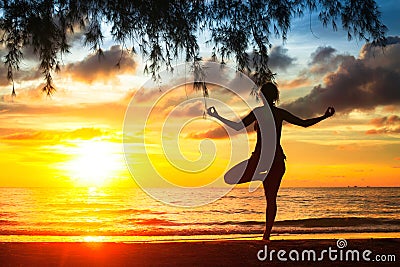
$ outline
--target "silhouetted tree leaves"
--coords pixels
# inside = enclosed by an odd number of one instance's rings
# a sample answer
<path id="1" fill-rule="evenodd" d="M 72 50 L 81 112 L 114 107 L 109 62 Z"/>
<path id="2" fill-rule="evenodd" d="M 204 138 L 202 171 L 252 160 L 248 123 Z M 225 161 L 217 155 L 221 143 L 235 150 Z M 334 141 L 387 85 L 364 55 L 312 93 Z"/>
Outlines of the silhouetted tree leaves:
<path id="1" fill-rule="evenodd" d="M 69 52 L 71 36 L 78 30 L 84 34 L 84 44 L 100 54 L 104 33 L 104 25 L 110 25 L 112 38 L 125 49 L 128 41 L 133 43 L 132 51 L 143 56 L 146 63 L 144 71 L 150 73 L 155 80 L 159 79 L 158 73 L 163 66 L 172 71 L 174 59 L 180 58 L 193 63 L 193 69 L 200 71 L 202 67 L 196 63 L 200 58 L 198 39 L 199 32 L 206 31 L 212 36 L 208 42 L 212 47 L 211 59 L 223 63 L 229 58 L 233 58 L 237 64 L 237 69 L 250 75 L 258 86 L 273 79 L 273 74 L 268 67 L 268 52 L 271 46 L 270 40 L 271 36 L 277 36 L 285 40 L 293 18 L 303 16 L 307 12 L 318 12 L 318 17 L 324 26 L 331 25 L 334 31 L 338 29 L 338 21 L 342 22 L 342 28 L 347 31 L 349 39 L 356 38 L 370 41 L 375 45 L 384 45 L 386 28 L 380 20 L 380 15 L 376 2 L 372 0 L 214 0 L 159 0 L 40 0 L 31 1 L 17 0 L 5 0 L 0 3 L 0 41 L 7 49 L 7 53 L 3 60 L 6 66 L 8 79 L 13 81 L 13 72 L 19 69 L 24 47 L 32 46 L 40 61 L 40 67 L 45 79 L 44 91 L 50 95 L 55 89 L 51 75 L 52 71 L 58 71 L 62 55 Z M 202 90 L 204 95 L 208 94 L 206 86 L 195 84 L 195 88 Z"/>

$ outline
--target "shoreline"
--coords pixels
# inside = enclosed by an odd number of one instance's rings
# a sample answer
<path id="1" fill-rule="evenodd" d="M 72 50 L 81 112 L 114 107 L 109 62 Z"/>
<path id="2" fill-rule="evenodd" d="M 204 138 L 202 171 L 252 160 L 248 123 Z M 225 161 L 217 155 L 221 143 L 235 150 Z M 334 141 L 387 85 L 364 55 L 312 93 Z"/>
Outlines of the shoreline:
<path id="1" fill-rule="evenodd" d="M 342 249 L 344 256 L 348 250 L 355 251 L 360 251 L 360 258 L 363 251 L 369 250 L 373 253 L 368 256 L 369 261 L 362 259 L 356 262 L 365 266 L 396 266 L 400 258 L 398 247 L 400 246 L 400 238 L 373 238 L 371 239 L 352 239 L 346 240 L 346 246 L 340 249 L 336 239 L 318 239 L 274 240 L 267 242 L 252 240 L 231 240 L 167 242 L 154 243 L 138 242 L 131 243 L 119 242 L 0 242 L 0 266 L 117 266 L 221 266 L 283 266 L 291 265 L 302 266 L 318 265 L 325 266 L 352 266 L 355 262 L 352 258 L 340 260 L 339 253 Z M 301 255 L 302 251 L 316 251 L 317 259 L 307 258 L 297 261 L 290 260 L 287 255 L 294 250 L 298 251 Z M 321 257 L 321 251 L 330 249 L 335 249 L 337 256 L 334 261 L 325 254 Z M 277 257 L 277 253 L 280 249 L 286 251 L 286 262 L 282 262 Z M 384 263 L 375 261 L 376 256 L 385 256 L 387 260 L 391 254 L 390 260 Z M 275 253 L 263 260 L 259 260 L 258 255 L 262 258 L 267 250 L 270 254 L 274 249 Z"/>
<path id="2" fill-rule="evenodd" d="M 165 236 L 161 235 L 157 236 L 120 236 L 88 235 L 82 235 L 72 236 L 68 235 L 62 236 L 55 236 L 39 235 L 35 236 L 31 235 L 0 235 L 0 243 L 20 243 L 43 242 L 50 243 L 85 242 L 125 242 L 130 243 L 141 242 L 185 242 L 208 241 L 218 241 L 241 240 L 254 241 L 261 240 L 263 234 L 235 234 L 213 235 L 191 235 L 181 236 L 177 235 L 173 236 Z M 282 240 L 304 240 L 341 239 L 400 239 L 400 232 L 347 232 L 345 233 L 337 233 L 289 234 L 272 234 L 271 240 L 275 241 Z"/>

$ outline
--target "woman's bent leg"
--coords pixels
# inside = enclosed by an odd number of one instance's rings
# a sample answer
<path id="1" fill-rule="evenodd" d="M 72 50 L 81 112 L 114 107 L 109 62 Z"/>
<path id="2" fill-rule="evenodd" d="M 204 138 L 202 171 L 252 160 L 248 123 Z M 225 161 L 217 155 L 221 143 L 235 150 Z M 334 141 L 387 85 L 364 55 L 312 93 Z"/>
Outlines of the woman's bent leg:
<path id="1" fill-rule="evenodd" d="M 233 167 L 225 174 L 224 179 L 227 184 L 239 184 L 251 181 L 255 172 L 258 162 L 259 158 L 258 155 L 254 155 L 247 160 L 246 160 L 238 164 Z"/>

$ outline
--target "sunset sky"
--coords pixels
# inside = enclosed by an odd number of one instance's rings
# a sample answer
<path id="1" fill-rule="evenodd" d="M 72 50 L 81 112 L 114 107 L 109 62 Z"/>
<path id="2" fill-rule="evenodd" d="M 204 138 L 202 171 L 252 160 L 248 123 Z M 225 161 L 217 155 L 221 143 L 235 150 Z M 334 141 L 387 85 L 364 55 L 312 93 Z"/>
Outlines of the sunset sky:
<path id="1" fill-rule="evenodd" d="M 398 1 L 378 1 L 381 7 L 383 21 L 388 28 L 388 45 L 384 50 L 371 48 L 362 41 L 348 41 L 346 33 L 323 28 L 314 15 L 310 26 L 308 16 L 295 20 L 286 42 L 276 39 L 270 52 L 270 69 L 277 73 L 276 81 L 281 92 L 280 106 L 303 118 L 322 115 L 327 106 L 334 106 L 337 112 L 333 118 L 307 129 L 289 125 L 283 126 L 282 145 L 287 156 L 287 170 L 282 185 L 299 187 L 318 186 L 400 186 L 400 26 Z M 0 68 L 0 186 L 99 186 L 103 185 L 136 186 L 125 164 L 122 141 L 125 112 L 131 99 L 149 77 L 143 74 L 143 56 L 123 53 L 120 68 L 114 67 L 121 56 L 121 48 L 107 37 L 103 43 L 104 57 L 101 61 L 85 47 L 77 33 L 70 53 L 64 57 L 61 72 L 53 75 L 57 90 L 51 98 L 42 93 L 43 78 L 37 67 L 37 60 L 31 50 L 26 49 L 20 71 L 16 73 L 15 86 L 17 95 L 13 100 L 11 93 L 12 85 L 7 81 L 5 67 Z M 231 141 L 215 121 L 208 119 L 200 119 L 205 108 L 199 91 L 195 93 L 189 84 L 186 89 L 181 87 L 163 97 L 158 103 L 148 122 L 150 157 L 155 163 L 157 169 L 179 184 L 196 186 L 220 176 L 233 164 L 245 159 L 253 149 L 255 133 L 249 135 L 250 151 L 244 151 L 234 162 L 230 162 L 231 153 L 225 149 Z M 168 164 L 158 143 L 161 126 L 172 109 L 175 115 L 168 118 L 174 125 L 195 119 L 182 128 L 179 146 L 184 156 L 192 160 L 200 157 L 198 146 L 202 139 L 209 138 L 216 144 L 216 158 L 203 173 L 184 173 Z M 232 95 L 220 88 L 210 86 L 210 97 L 225 101 L 240 116 L 246 115 L 250 110 Z M 160 97 L 166 91 L 155 88 L 146 90 L 139 99 L 142 106 L 150 105 L 154 99 Z M 207 59 L 211 54 L 211 48 L 201 43 L 203 59 Z M 233 119 L 221 106 L 221 114 Z M 1 47 L 0 56 L 4 56 L 5 48 Z M 256 105 L 256 101 L 249 96 L 249 101 Z M 138 155 L 135 159 L 139 161 L 143 155 Z M 144 166 L 142 172 L 144 176 L 147 171 Z M 200 41 L 207 37 L 202 35 Z"/>

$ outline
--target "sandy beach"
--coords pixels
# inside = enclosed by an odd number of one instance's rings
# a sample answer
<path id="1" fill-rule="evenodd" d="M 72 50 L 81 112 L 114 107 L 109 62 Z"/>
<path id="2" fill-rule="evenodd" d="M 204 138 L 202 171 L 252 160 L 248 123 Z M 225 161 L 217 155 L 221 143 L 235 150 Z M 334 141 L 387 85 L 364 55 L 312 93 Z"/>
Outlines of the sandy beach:
<path id="1" fill-rule="evenodd" d="M 8 242 L 0 243 L 0 266 L 7 266 L 289 266 L 308 266 L 312 265 L 329 266 L 396 266 L 396 262 L 387 262 L 395 260 L 392 255 L 399 261 L 400 257 L 399 249 L 400 245 L 400 239 L 385 238 L 379 239 L 348 239 L 344 249 L 338 249 L 337 240 L 332 239 L 314 240 L 274 240 L 268 243 L 256 240 L 231 240 L 183 242 L 154 242 L 148 243 L 144 242 L 126 243 L 98 242 L 81 242 L 77 243 L 71 242 L 62 243 L 52 242 L 32 242 L 26 243 Z M 352 260 L 350 253 L 347 261 L 345 255 L 348 250 L 354 251 L 358 250 L 360 254 L 360 261 Z M 308 260 L 308 253 L 304 254 L 305 260 L 301 260 L 303 250 L 308 251 L 312 250 L 316 251 L 317 258 Z M 329 250 L 330 247 L 335 253 L 330 256 L 336 255 L 336 260 L 332 260 L 326 252 L 323 259 L 319 259 L 323 250 Z M 362 257 L 362 252 L 369 249 L 371 253 L 365 254 L 370 261 L 365 261 Z M 278 260 L 277 253 L 280 249 L 287 253 L 281 252 L 281 259 L 286 259 L 287 261 Z M 295 259 L 296 255 L 293 249 L 299 253 L 299 261 L 292 261 L 289 256 Z M 386 259 L 387 263 L 377 262 L 377 255 L 382 259 Z M 268 254 L 265 260 L 258 260 L 265 258 L 265 249 Z M 340 250 L 344 253 L 340 261 Z M 272 250 L 275 250 L 270 260 Z"/>

